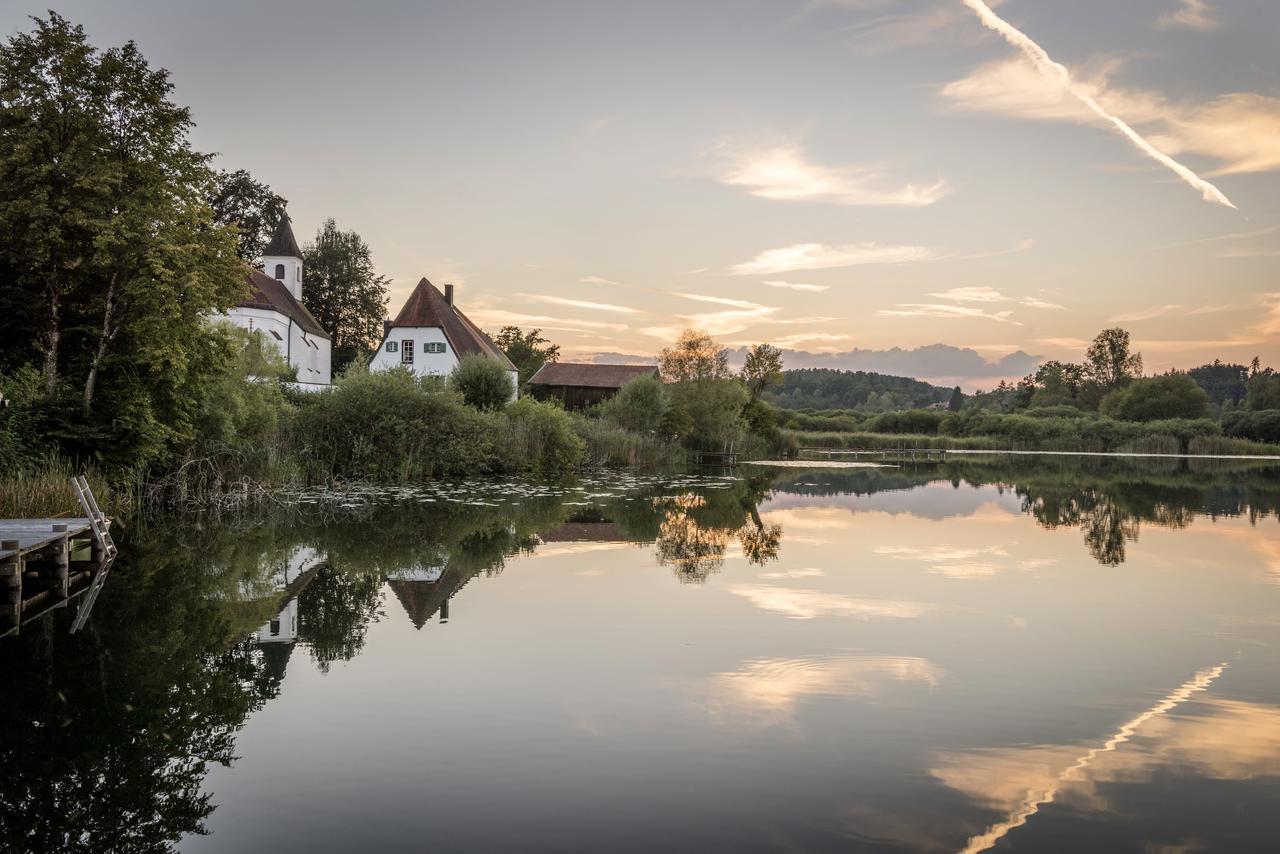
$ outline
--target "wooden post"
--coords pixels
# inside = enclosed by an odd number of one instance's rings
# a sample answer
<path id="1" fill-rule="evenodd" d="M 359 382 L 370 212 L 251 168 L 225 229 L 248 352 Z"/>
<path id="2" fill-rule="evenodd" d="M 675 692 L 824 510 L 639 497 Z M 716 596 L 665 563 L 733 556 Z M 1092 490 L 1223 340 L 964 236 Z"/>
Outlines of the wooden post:
<path id="1" fill-rule="evenodd" d="M 0 559 L 0 617 L 12 621 L 15 626 L 21 622 L 23 563 L 21 555 L 18 551 L 20 543 L 16 540 L 2 540 L 0 544 L 0 549 L 14 552 Z"/>

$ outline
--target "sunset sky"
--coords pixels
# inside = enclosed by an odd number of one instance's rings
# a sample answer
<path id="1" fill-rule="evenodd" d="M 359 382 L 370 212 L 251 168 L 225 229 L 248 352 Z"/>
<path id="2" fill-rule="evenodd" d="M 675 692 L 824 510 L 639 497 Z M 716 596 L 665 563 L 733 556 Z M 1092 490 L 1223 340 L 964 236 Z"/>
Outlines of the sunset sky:
<path id="1" fill-rule="evenodd" d="M 1280 361 L 1280 2 L 1259 0 L 734 0 L 730 2 L 235 2 L 77 2 L 56 4 L 102 48 L 134 38 L 151 62 L 171 70 L 178 100 L 194 110 L 196 147 L 219 153 L 218 166 L 246 169 L 287 197 L 298 237 L 305 242 L 328 215 L 366 237 L 379 270 L 393 278 L 392 315 L 419 277 L 459 284 L 458 304 L 484 328 L 541 326 L 570 358 L 601 352 L 650 356 L 686 326 L 703 327 L 731 346 L 761 341 L 814 354 L 952 345 L 975 353 L 940 350 L 834 359 L 831 364 L 887 367 L 972 388 L 1025 372 L 1037 357 L 1079 359 L 1087 340 L 1108 324 L 1129 328 L 1151 371 L 1223 359 Z M 50 3 L 0 0 L 5 35 L 22 29 Z"/>

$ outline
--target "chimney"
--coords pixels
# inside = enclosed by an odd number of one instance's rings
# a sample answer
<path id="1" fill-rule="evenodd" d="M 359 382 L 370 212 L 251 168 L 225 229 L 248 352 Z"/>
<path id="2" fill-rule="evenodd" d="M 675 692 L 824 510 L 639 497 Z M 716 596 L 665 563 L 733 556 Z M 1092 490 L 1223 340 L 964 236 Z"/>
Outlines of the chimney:
<path id="1" fill-rule="evenodd" d="M 449 283 L 444 285 L 444 295 L 446 303 L 451 306 L 454 304 L 454 284 Z"/>

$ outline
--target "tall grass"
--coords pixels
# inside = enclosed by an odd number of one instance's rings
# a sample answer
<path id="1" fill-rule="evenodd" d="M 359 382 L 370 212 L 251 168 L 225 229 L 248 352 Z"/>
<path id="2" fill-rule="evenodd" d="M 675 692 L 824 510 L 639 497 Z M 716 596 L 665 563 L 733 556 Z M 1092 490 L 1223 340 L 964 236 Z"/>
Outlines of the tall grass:
<path id="1" fill-rule="evenodd" d="M 70 462 L 62 458 L 52 457 L 42 466 L 12 472 L 0 479 L 0 518 L 80 517 L 83 513 L 70 484 L 71 478 L 78 473 Z M 113 517 L 127 514 L 136 504 L 136 485 L 128 483 L 112 486 L 96 472 L 88 472 L 86 476 L 103 512 Z"/>
<path id="2" fill-rule="evenodd" d="M 682 467 L 687 461 L 687 452 L 680 444 L 651 435 L 646 435 L 626 430 L 609 421 L 595 418 L 574 417 L 574 429 L 586 446 L 586 460 L 589 465 L 606 466 L 626 466 L 646 468 Z"/>

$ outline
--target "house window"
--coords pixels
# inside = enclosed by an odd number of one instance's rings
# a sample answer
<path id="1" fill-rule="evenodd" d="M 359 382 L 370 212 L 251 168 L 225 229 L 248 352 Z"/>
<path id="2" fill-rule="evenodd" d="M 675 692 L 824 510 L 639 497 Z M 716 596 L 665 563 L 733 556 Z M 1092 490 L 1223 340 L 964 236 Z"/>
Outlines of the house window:
<path id="1" fill-rule="evenodd" d="M 402 364 L 413 364 L 414 360 L 414 343 L 412 339 L 406 339 L 402 340 L 401 359 Z"/>
<path id="2" fill-rule="evenodd" d="M 424 353 L 435 354 L 441 354 L 446 352 L 446 346 L 444 343 L 436 342 L 431 342 L 429 343 L 425 343 L 423 349 Z"/>
<path id="3" fill-rule="evenodd" d="M 285 265 L 281 264 L 275 264 L 275 273 L 274 277 L 278 280 L 283 281 L 286 275 L 285 270 Z"/>
<path id="4" fill-rule="evenodd" d="M 386 352 L 390 353 L 394 353 L 398 352 L 398 341 L 387 340 L 385 348 Z"/>

